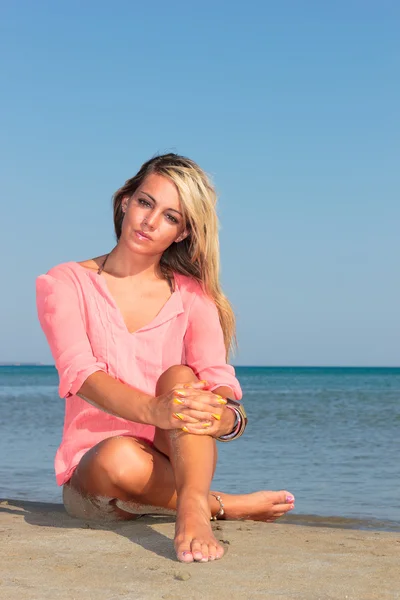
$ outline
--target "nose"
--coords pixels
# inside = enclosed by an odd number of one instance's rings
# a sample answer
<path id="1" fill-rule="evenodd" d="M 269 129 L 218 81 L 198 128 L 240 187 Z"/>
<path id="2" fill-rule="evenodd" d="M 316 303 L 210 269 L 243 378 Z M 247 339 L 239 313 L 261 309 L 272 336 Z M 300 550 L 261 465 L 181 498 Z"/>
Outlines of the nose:
<path id="1" fill-rule="evenodd" d="M 159 217 L 159 215 L 157 215 L 156 211 L 155 211 L 150 214 L 147 215 L 143 220 L 142 225 L 143 227 L 153 231 L 153 230 L 157 228 Z"/>

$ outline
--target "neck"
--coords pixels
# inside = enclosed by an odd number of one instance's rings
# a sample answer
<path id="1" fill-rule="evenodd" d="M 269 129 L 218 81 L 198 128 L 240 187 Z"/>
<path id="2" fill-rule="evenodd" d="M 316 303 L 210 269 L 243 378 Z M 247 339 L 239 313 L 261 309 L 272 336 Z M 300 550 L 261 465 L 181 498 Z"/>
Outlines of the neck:
<path id="1" fill-rule="evenodd" d="M 138 254 L 134 254 L 127 248 L 118 242 L 108 256 L 105 267 L 106 272 L 116 277 L 121 278 L 128 277 L 135 278 L 152 279 L 161 277 L 159 268 L 160 256 L 145 256 Z"/>

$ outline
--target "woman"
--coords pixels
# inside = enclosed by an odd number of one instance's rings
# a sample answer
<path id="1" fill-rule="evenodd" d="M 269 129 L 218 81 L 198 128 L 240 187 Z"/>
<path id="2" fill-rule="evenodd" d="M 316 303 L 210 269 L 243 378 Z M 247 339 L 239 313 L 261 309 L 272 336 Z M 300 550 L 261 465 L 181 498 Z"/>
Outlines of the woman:
<path id="1" fill-rule="evenodd" d="M 241 399 L 241 390 L 232 367 L 225 362 L 234 334 L 234 315 L 219 285 L 219 252 L 215 192 L 204 172 L 192 160 L 173 154 L 152 158 L 114 196 L 114 221 L 117 243 L 109 254 L 78 263 L 72 262 L 59 265 L 37 279 L 37 298 L 39 319 L 48 340 L 60 377 L 60 396 L 66 398 L 65 421 L 62 441 L 55 460 L 57 483 L 63 486 L 64 505 L 71 515 L 86 518 L 134 519 L 138 514 L 176 511 L 175 549 L 179 561 L 185 562 L 214 560 L 222 557 L 224 550 L 212 533 L 210 518 L 246 518 L 268 521 L 274 520 L 294 507 L 294 497 L 286 491 L 231 495 L 209 491 L 217 460 L 216 439 L 229 442 L 242 433 L 246 424 L 245 413 L 232 401 Z"/>

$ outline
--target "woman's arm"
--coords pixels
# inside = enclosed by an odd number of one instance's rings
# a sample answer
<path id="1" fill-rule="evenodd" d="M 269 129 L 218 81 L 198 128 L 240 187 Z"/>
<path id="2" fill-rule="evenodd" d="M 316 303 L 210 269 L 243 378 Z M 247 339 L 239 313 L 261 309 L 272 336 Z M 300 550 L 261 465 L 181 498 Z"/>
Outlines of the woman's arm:
<path id="1" fill-rule="evenodd" d="M 103 371 L 97 371 L 88 377 L 78 391 L 77 395 L 98 408 L 115 416 L 139 423 L 155 425 L 152 421 L 154 420 L 154 397 L 115 379 Z"/>
<path id="2" fill-rule="evenodd" d="M 226 351 L 217 308 L 212 299 L 206 296 L 198 285 L 197 293 L 190 308 L 188 326 L 185 338 L 185 349 L 186 361 L 198 377 L 212 383 L 210 388 L 214 393 L 226 398 L 238 400 L 242 399 L 242 392 L 233 367 L 226 362 Z M 210 434 L 216 437 L 226 435 L 232 432 L 235 422 L 235 413 L 231 410 L 224 407 L 219 421 L 213 423 L 212 429 L 201 430 L 195 426 L 188 426 L 189 431 L 201 434 Z"/>
<path id="3" fill-rule="evenodd" d="M 57 268 L 52 270 L 53 274 L 43 275 L 37 279 L 37 306 L 40 323 L 48 341 L 59 375 L 60 383 L 59 388 L 60 396 L 66 398 L 77 394 L 104 411 L 135 422 L 154 425 L 163 429 L 176 429 L 182 426 L 172 415 L 177 409 L 173 402 L 174 392 L 158 397 L 154 397 L 115 379 L 106 373 L 107 365 L 97 360 L 93 353 L 86 331 L 84 316 L 77 289 L 66 273 Z M 216 398 L 208 394 L 196 398 L 198 409 L 208 413 L 213 412 L 213 408 L 220 408 Z M 191 396 L 195 397 L 197 393 L 193 390 Z"/>
<path id="4" fill-rule="evenodd" d="M 226 350 L 217 308 L 213 300 L 204 294 L 197 284 L 193 302 L 190 307 L 188 325 L 184 340 L 185 348 L 186 363 L 201 380 L 206 380 L 213 383 L 210 389 L 214 392 L 220 388 L 226 388 L 226 393 L 221 395 L 237 400 L 242 399 L 242 390 L 236 377 L 234 368 L 226 362 Z"/>
<path id="5" fill-rule="evenodd" d="M 117 416 L 141 423 L 151 423 L 151 407 L 155 401 L 153 397 L 118 381 L 106 373 L 107 365 L 95 357 L 86 332 L 84 313 L 75 284 L 63 269 L 57 267 L 51 271 L 55 275 L 43 275 L 38 278 L 36 284 L 37 305 L 39 320 L 50 347 L 59 376 L 59 395 L 65 398 L 77 394 L 102 409 Z"/>

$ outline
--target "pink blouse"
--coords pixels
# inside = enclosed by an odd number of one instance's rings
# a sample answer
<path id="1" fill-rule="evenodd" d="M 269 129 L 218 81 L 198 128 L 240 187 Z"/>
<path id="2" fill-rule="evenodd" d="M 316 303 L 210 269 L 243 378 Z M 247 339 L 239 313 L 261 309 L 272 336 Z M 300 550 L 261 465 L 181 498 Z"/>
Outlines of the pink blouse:
<path id="1" fill-rule="evenodd" d="M 221 386 L 229 386 L 238 400 L 243 396 L 232 366 L 226 364 L 224 342 L 217 309 L 213 301 L 205 295 L 198 283 L 190 278 L 175 273 L 175 290 L 152 322 L 133 333 L 129 333 L 120 311 L 108 289 L 105 277 L 74 262 L 67 262 L 52 268 L 48 273 L 37 278 L 37 304 L 39 320 L 46 336 L 59 374 L 59 395 L 65 399 L 65 417 L 62 441 L 55 458 L 56 482 L 61 485 L 68 481 L 81 458 L 89 449 L 107 437 L 119 435 L 129 435 L 153 442 L 155 426 L 136 423 L 109 414 L 93 406 L 76 395 L 82 385 L 89 375 L 100 370 L 129 385 L 154 396 L 157 381 L 161 374 L 172 365 L 180 364 L 189 365 L 198 377 L 212 383 L 211 389 Z"/>

